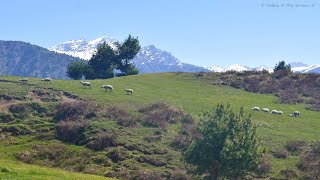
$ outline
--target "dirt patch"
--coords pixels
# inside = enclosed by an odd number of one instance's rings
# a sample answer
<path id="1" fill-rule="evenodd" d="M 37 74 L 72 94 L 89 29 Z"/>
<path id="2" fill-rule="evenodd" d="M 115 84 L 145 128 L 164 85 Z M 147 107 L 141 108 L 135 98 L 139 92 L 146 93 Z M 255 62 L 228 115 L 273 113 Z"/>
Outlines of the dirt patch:
<path id="1" fill-rule="evenodd" d="M 20 101 L 12 100 L 14 101 L 0 100 L 0 111 L 3 112 L 9 112 L 9 107 L 14 104 L 16 104 Z"/>

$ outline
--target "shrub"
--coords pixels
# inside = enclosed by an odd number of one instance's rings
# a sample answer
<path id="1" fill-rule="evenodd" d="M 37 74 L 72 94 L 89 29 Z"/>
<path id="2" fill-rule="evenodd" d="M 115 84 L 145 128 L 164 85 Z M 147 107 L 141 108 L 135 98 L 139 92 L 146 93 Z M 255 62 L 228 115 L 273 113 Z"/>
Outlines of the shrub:
<path id="1" fill-rule="evenodd" d="M 243 80 L 246 85 L 245 86 L 245 90 L 249 91 L 250 92 L 258 92 L 259 88 L 259 84 L 260 82 L 259 78 L 255 76 L 247 76 L 249 77 L 245 77 L 244 80 Z"/>
<path id="2" fill-rule="evenodd" d="M 275 158 L 282 159 L 286 159 L 288 156 L 288 151 L 284 149 L 275 149 L 272 153 Z"/>
<path id="3" fill-rule="evenodd" d="M 71 143 L 79 145 L 81 145 L 85 144 L 85 137 L 84 133 L 86 128 L 89 126 L 89 123 L 85 121 L 60 121 L 57 126 L 56 129 L 56 134 L 58 138 L 58 139 Z"/>
<path id="4" fill-rule="evenodd" d="M 281 170 L 280 173 L 281 174 L 288 178 L 293 179 L 298 177 L 298 175 L 296 171 L 291 169 L 287 169 L 285 170 Z"/>
<path id="5" fill-rule="evenodd" d="M 257 171 L 256 171 L 259 175 L 263 175 L 268 173 L 272 170 L 272 166 L 268 159 L 264 156 L 259 160 L 259 161 L 257 165 Z"/>
<path id="6" fill-rule="evenodd" d="M 277 81 L 273 80 L 268 80 L 261 82 L 259 85 L 259 92 L 268 94 L 275 93 L 278 91 L 277 86 L 278 82 L 277 84 Z"/>
<path id="7" fill-rule="evenodd" d="M 149 134 L 144 136 L 144 140 L 149 143 L 156 142 L 161 140 L 161 137 L 156 135 L 151 135 Z"/>
<path id="8" fill-rule="evenodd" d="M 185 172 L 181 170 L 177 170 L 179 171 L 175 171 L 171 172 L 170 177 L 167 179 L 172 180 L 187 180 L 191 179 L 186 172 Z"/>
<path id="9" fill-rule="evenodd" d="M 157 171 L 152 171 L 140 170 L 136 172 L 132 179 L 135 180 L 163 180 L 166 178 L 163 178 L 161 172 Z"/>
<path id="10" fill-rule="evenodd" d="M 16 124 L 12 125 L 0 126 L 1 131 L 4 132 L 12 134 L 13 136 L 24 135 L 30 134 L 36 132 L 33 130 L 28 126 L 21 124 Z"/>
<path id="11" fill-rule="evenodd" d="M 13 104 L 15 105 L 11 105 L 9 108 L 9 111 L 15 115 L 16 117 L 21 118 L 27 117 L 31 110 L 29 106 L 26 104 Z"/>
<path id="12" fill-rule="evenodd" d="M 10 114 L 4 113 L 0 113 L 0 123 L 6 123 L 14 121 L 14 117 Z"/>
<path id="13" fill-rule="evenodd" d="M 66 120 L 70 120 L 74 121 L 78 120 L 82 120 L 83 118 L 88 119 L 92 118 L 97 116 L 97 111 L 99 108 L 97 104 L 96 103 L 81 101 L 73 101 L 69 102 L 66 102 L 58 104 L 54 113 L 54 119 L 55 121 Z"/>
<path id="14" fill-rule="evenodd" d="M 115 148 L 117 149 L 114 149 L 109 152 L 108 152 L 107 156 L 115 163 L 119 163 L 117 162 L 122 161 L 129 158 L 129 154 L 124 150 L 119 148 Z"/>
<path id="15" fill-rule="evenodd" d="M 285 146 L 288 151 L 291 152 L 301 152 L 303 149 L 307 144 L 307 142 L 303 141 L 293 140 L 295 141 L 290 141 L 285 145 L 287 146 Z"/>
<path id="16" fill-rule="evenodd" d="M 184 149 L 190 146 L 191 142 L 192 142 L 190 137 L 189 137 L 185 135 L 178 135 L 171 141 L 170 146 L 177 149 Z"/>
<path id="17" fill-rule="evenodd" d="M 319 179 L 320 177 L 320 141 L 319 141 L 312 144 L 309 151 L 305 152 L 305 153 L 300 159 L 298 166 L 300 170 L 304 171 L 304 175 L 306 179 Z"/>
<path id="18" fill-rule="evenodd" d="M 104 117 L 115 119 L 117 122 L 119 124 L 126 127 L 132 127 L 136 125 L 137 121 L 135 118 L 124 110 L 120 108 L 115 106 L 110 106 L 112 107 L 107 108 L 106 113 L 105 111 Z"/>
<path id="19" fill-rule="evenodd" d="M 279 95 L 279 99 L 278 97 L 280 103 L 292 104 L 301 103 L 303 102 L 303 99 L 299 98 L 299 94 L 293 90 L 288 90 L 290 89 L 282 91 L 281 91 Z"/>
<path id="20" fill-rule="evenodd" d="M 183 114 L 181 110 L 168 105 L 164 103 L 155 103 L 148 106 L 144 107 L 140 109 L 139 110 L 140 113 L 143 113 L 142 117 L 143 121 L 146 126 L 155 127 L 159 127 L 163 129 L 165 129 L 168 123 L 177 123 L 182 118 Z"/>
<path id="21" fill-rule="evenodd" d="M 295 87 L 295 85 L 294 80 L 290 79 L 292 78 L 287 77 L 280 79 L 278 82 L 278 88 L 282 90 L 294 89 Z"/>
<path id="22" fill-rule="evenodd" d="M 209 174 L 211 179 L 225 178 L 230 179 L 244 177 L 247 173 L 256 169 L 256 164 L 261 155 L 259 139 L 256 135 L 256 127 L 251 120 L 251 116 L 245 117 L 243 109 L 242 107 L 237 113 L 232 110 L 229 104 L 225 106 L 222 104 L 218 104 L 216 108 L 212 111 L 206 111 L 201 114 L 199 126 L 198 130 L 201 135 L 201 138 L 193 138 L 192 143 L 184 154 L 184 161 L 195 166 L 195 168 L 199 174 Z"/>
<path id="23" fill-rule="evenodd" d="M 90 139 L 88 144 L 87 145 L 88 149 L 89 148 L 97 151 L 105 149 L 107 147 L 112 147 L 117 145 L 116 138 L 115 134 L 114 133 L 106 132 L 100 132 L 96 134 L 95 134 L 91 140 Z"/>
<path id="24" fill-rule="evenodd" d="M 30 163 L 52 167 L 58 167 L 66 169 L 72 171 L 81 171 L 85 170 L 85 167 L 90 164 L 91 159 L 91 155 L 86 151 L 78 151 L 74 149 L 70 149 L 66 146 L 61 144 L 49 144 L 47 145 L 33 145 L 29 150 L 21 152 L 17 154 L 16 155 L 17 159 L 26 163 Z"/>
<path id="25" fill-rule="evenodd" d="M 16 104 L 12 105 L 9 107 L 9 111 L 15 115 L 15 116 L 19 118 L 23 118 L 28 117 L 31 112 L 33 116 L 34 115 L 44 115 L 47 111 L 47 109 L 43 107 L 38 103 L 25 103 L 21 104 Z"/>
<path id="26" fill-rule="evenodd" d="M 153 156 L 141 156 L 137 158 L 137 161 L 141 163 L 147 163 L 157 167 L 164 166 L 166 165 L 166 163 L 162 161 L 158 158 Z"/>

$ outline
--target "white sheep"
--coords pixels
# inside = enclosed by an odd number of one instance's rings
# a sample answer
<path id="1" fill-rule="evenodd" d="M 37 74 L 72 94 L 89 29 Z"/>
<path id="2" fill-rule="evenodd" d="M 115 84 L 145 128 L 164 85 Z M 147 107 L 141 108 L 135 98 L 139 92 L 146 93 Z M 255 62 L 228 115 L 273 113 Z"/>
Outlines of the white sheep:
<path id="1" fill-rule="evenodd" d="M 277 114 L 282 115 L 284 113 L 281 111 L 277 111 Z"/>
<path id="2" fill-rule="evenodd" d="M 259 111 L 261 109 L 258 107 L 253 107 L 252 110 L 255 111 Z"/>
<path id="3" fill-rule="evenodd" d="M 27 83 L 28 82 L 28 78 L 21 78 L 23 79 L 19 79 L 19 82 L 23 83 Z"/>
<path id="4" fill-rule="evenodd" d="M 298 111 L 294 111 L 291 115 L 295 117 L 299 117 L 300 116 L 300 112 Z"/>
<path id="5" fill-rule="evenodd" d="M 50 83 L 51 84 L 52 79 L 50 78 L 45 78 L 40 80 L 45 84 L 46 83 Z"/>
<path id="6" fill-rule="evenodd" d="M 133 93 L 133 89 L 124 89 L 124 90 L 127 94 L 131 94 L 132 96 Z"/>
<path id="7" fill-rule="evenodd" d="M 269 112 L 269 109 L 267 108 L 262 108 L 262 111 L 265 112 Z"/>
<path id="8" fill-rule="evenodd" d="M 83 86 L 83 88 L 88 87 L 91 89 L 91 82 L 87 82 L 81 81 L 80 82 Z"/>
<path id="9" fill-rule="evenodd" d="M 110 85 L 102 85 L 101 88 L 104 88 L 107 92 L 109 89 L 110 92 L 113 91 L 113 87 Z"/>
<path id="10" fill-rule="evenodd" d="M 277 110 L 273 110 L 269 113 L 274 114 L 278 114 L 278 111 Z"/>

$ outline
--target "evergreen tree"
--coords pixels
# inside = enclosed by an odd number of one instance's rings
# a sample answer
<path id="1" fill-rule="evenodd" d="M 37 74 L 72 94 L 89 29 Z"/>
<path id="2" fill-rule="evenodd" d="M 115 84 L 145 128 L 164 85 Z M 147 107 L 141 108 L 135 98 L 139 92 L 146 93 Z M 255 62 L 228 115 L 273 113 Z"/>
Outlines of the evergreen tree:
<path id="1" fill-rule="evenodd" d="M 73 79 L 78 80 L 82 78 L 84 74 L 85 70 L 86 72 L 87 64 L 83 61 L 78 61 L 70 63 L 69 62 L 67 69 L 67 76 Z"/>
<path id="2" fill-rule="evenodd" d="M 135 38 L 130 35 L 129 35 L 127 39 L 121 44 L 118 44 L 119 53 L 117 57 L 117 59 L 118 69 L 120 70 L 126 75 L 138 74 L 138 69 L 129 61 L 132 60 L 134 58 L 141 48 L 138 38 Z"/>
<path id="3" fill-rule="evenodd" d="M 230 105 L 224 106 L 223 104 L 219 104 L 213 112 L 206 111 L 202 114 L 199 129 L 201 136 L 201 138 L 194 139 L 193 142 L 185 154 L 185 161 L 195 166 L 198 173 L 210 173 L 210 179 L 217 179 L 220 177 L 224 177 L 230 179 L 235 179 L 243 177 L 248 171 L 253 171 L 256 167 L 257 161 L 260 155 L 259 151 L 258 140 L 256 136 L 256 130 L 250 118 L 251 117 L 244 117 L 244 113 L 242 107 L 238 115 L 231 110 Z"/>
<path id="4" fill-rule="evenodd" d="M 291 71 L 291 68 L 290 64 L 286 64 L 285 61 L 281 61 L 277 64 L 276 65 L 274 69 L 274 71 L 284 70 L 289 71 Z"/>
<path id="5" fill-rule="evenodd" d="M 116 66 L 116 52 L 105 42 L 99 45 L 98 45 L 96 53 L 95 53 L 89 61 L 89 63 L 91 70 L 89 69 L 87 73 L 87 77 L 90 79 L 94 79 L 96 78 L 103 79 L 110 78 L 114 77 L 114 69 Z"/>
<path id="6" fill-rule="evenodd" d="M 280 61 L 277 65 L 276 63 L 276 67 L 275 65 L 273 76 L 278 79 L 285 77 L 286 77 L 291 74 L 292 74 L 291 68 L 290 64 L 286 64 L 285 61 Z"/>

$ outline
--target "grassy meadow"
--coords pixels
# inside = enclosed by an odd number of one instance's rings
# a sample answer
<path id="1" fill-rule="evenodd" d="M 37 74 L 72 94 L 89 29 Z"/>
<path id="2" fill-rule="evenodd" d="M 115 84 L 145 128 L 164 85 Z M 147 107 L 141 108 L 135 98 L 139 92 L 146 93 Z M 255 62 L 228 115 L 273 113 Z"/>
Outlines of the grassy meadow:
<path id="1" fill-rule="evenodd" d="M 30 89 L 51 89 L 67 92 L 85 99 L 96 101 L 98 104 L 106 106 L 120 106 L 135 114 L 137 109 L 152 103 L 159 102 L 164 102 L 176 107 L 180 108 L 185 112 L 189 113 L 197 120 L 199 119 L 198 114 L 206 110 L 211 110 L 219 103 L 230 103 L 232 108 L 237 112 L 242 106 L 246 114 L 252 114 L 252 120 L 256 123 L 258 134 L 261 138 L 263 147 L 269 152 L 277 148 L 283 148 L 288 141 L 294 140 L 313 141 L 320 140 L 320 112 L 305 110 L 306 104 L 300 104 L 291 105 L 285 104 L 279 104 L 275 96 L 255 93 L 250 93 L 240 89 L 236 89 L 228 86 L 214 85 L 210 81 L 198 78 L 192 74 L 186 73 L 157 73 L 153 74 L 146 74 L 115 78 L 103 80 L 90 80 L 93 89 L 83 88 L 79 80 L 53 80 L 52 84 L 44 84 L 35 78 L 29 78 L 28 86 L 17 83 L 7 82 L 0 82 L 0 94 L 12 95 L 23 98 L 28 95 Z M 59 141 L 52 139 L 47 142 L 42 141 L 36 139 L 36 134 L 16 136 L 11 139 L 14 143 L 8 141 L 0 141 L 0 179 L 73 179 L 98 179 L 103 176 L 94 176 L 68 172 L 62 170 L 43 167 L 22 163 L 17 161 L 15 154 L 22 151 L 27 150 L 34 144 L 53 143 L 62 143 Z M 295 165 L 298 160 L 298 156 L 290 156 L 285 159 L 278 159 L 271 156 L 272 170 L 271 174 L 276 177 L 281 177 L 278 172 L 285 169 L 296 169 Z M 137 128 L 129 128 L 127 131 L 131 133 L 118 138 L 125 143 L 142 143 L 144 135 L 152 133 L 152 129 L 141 126 Z M 167 148 L 173 136 L 177 136 L 178 125 L 170 125 L 165 140 L 160 142 L 156 142 L 154 146 L 162 148 L 166 148 L 169 153 L 174 156 L 180 156 L 180 152 Z M 92 126 L 98 129 L 105 129 L 117 131 L 124 130 L 117 124 L 113 121 L 108 121 L 102 119 L 92 122 Z M 173 160 L 170 166 L 163 167 L 152 167 L 148 164 L 144 165 L 137 164 L 133 159 L 127 159 L 124 163 L 132 164 L 140 168 L 148 168 L 156 170 L 164 170 L 169 167 L 172 166 L 182 166 L 179 160 Z M 258 112 L 254 112 L 250 109 L 255 106 L 284 111 L 284 115 L 276 115 L 268 113 Z M 44 127 L 49 128 L 55 125 L 48 120 L 37 119 L 43 121 L 41 126 L 35 127 L 40 129 Z M 21 77 L 0 76 L 0 79 L 17 82 Z M 107 92 L 99 86 L 108 84 L 112 85 L 114 89 L 113 92 Z M 301 116 L 298 118 L 288 117 L 289 114 L 297 110 L 301 112 Z M 130 88 L 134 90 L 133 95 L 127 95 L 123 89 Z M 86 149 L 75 145 L 65 144 L 70 148 Z M 131 153 L 132 158 L 139 155 Z M 165 161 L 167 157 L 159 156 Z M 98 153 L 104 155 L 102 151 Z"/>

